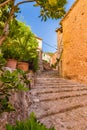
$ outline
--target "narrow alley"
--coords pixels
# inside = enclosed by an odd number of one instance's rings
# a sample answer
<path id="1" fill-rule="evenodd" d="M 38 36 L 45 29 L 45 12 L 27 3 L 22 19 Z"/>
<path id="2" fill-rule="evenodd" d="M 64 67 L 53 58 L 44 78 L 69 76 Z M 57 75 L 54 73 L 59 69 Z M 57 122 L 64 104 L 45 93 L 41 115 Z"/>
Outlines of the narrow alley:
<path id="1" fill-rule="evenodd" d="M 36 112 L 35 113 L 37 117 L 40 122 L 45 124 L 47 127 L 54 126 L 56 130 L 87 130 L 87 85 L 83 85 L 79 83 L 72 81 L 68 80 L 58 77 L 57 73 L 53 72 L 45 72 L 36 76 L 36 84 L 30 91 L 31 105 L 29 109 L 29 113 L 34 112 Z"/>

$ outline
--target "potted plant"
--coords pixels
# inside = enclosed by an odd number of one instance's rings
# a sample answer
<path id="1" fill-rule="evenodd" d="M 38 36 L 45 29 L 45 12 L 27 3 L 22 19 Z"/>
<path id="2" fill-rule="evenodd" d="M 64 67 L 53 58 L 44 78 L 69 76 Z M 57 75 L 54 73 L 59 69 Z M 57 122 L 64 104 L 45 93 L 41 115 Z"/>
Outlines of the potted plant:
<path id="1" fill-rule="evenodd" d="M 21 69 L 25 71 L 28 71 L 29 67 L 29 60 L 30 62 L 32 61 L 34 65 L 34 60 L 36 63 L 35 59 L 37 59 L 37 55 L 36 46 L 29 46 L 32 45 L 28 43 L 30 42 L 23 43 L 25 42 L 21 43 L 20 41 L 20 43 L 14 42 L 10 42 L 8 43 L 4 43 L 1 47 L 3 55 L 3 57 L 7 59 L 7 64 L 5 65 L 13 69 L 17 68 L 16 67 L 16 65 L 18 69 Z"/>
<path id="2" fill-rule="evenodd" d="M 19 68 L 25 71 L 28 71 L 29 67 L 29 64 L 32 60 L 33 62 L 33 58 L 34 60 L 36 56 L 37 58 L 37 42 L 35 40 L 35 38 L 33 42 L 29 39 L 28 40 L 28 35 L 26 38 L 26 41 L 22 41 L 19 45 L 20 49 L 20 59 L 19 59 L 17 64 L 17 68 Z M 36 43 L 32 43 L 35 41 Z"/>
<path id="3" fill-rule="evenodd" d="M 2 54 L 3 52 L 3 56 L 7 61 L 7 62 L 6 66 L 11 68 L 14 69 L 15 69 L 17 64 L 17 60 L 20 58 L 20 54 L 18 46 L 16 42 L 15 43 L 11 42 L 6 42 L 2 44 L 1 48 Z"/>
<path id="4" fill-rule="evenodd" d="M 36 57 L 37 53 L 37 48 L 38 44 L 36 39 L 29 26 L 27 26 L 23 23 L 16 21 L 17 22 L 13 22 L 10 26 L 10 29 L 9 34 L 6 40 L 2 45 L 2 52 L 5 58 L 8 59 L 8 58 L 10 59 L 14 59 L 18 60 L 18 61 L 17 67 L 23 69 L 25 71 L 27 71 L 29 67 L 28 63 L 30 63 L 27 61 L 34 59 Z M 28 66 L 27 67 L 26 70 L 23 66 L 22 68 L 20 61 L 24 62 L 22 63 Z M 13 64 L 15 65 L 13 68 L 11 64 L 10 67 L 14 69 L 16 66 L 16 64 L 17 62 Z M 16 32 L 15 30 L 16 27 Z M 27 63 L 24 63 L 25 62 Z M 7 64 L 8 66 L 8 63 Z"/>
<path id="5" fill-rule="evenodd" d="M 27 44 L 26 47 L 24 43 L 19 43 L 19 52 L 20 56 L 17 63 L 17 68 L 20 69 L 24 71 L 28 71 L 29 67 L 28 61 L 29 59 L 29 52 L 27 48 Z"/>
<path id="6" fill-rule="evenodd" d="M 27 62 L 19 61 L 17 64 L 17 68 L 23 70 L 24 71 L 28 71 L 29 69 L 29 64 Z"/>

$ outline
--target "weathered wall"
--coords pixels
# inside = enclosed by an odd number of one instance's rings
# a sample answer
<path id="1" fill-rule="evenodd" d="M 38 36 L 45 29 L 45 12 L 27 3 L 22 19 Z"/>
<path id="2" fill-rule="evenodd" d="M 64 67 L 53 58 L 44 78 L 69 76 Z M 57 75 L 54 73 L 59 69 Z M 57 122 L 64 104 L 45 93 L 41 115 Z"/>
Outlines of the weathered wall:
<path id="1" fill-rule="evenodd" d="M 27 118 L 28 118 L 28 114 L 29 104 L 30 104 L 28 94 L 29 96 L 29 92 L 22 92 L 18 93 L 12 93 L 12 96 L 10 100 L 11 100 L 10 103 L 11 101 L 15 109 L 15 111 L 7 113 L 3 113 L 0 117 L 0 130 L 5 130 L 5 127 L 6 123 L 15 124 L 16 120 L 23 120 Z"/>
<path id="2" fill-rule="evenodd" d="M 56 51 L 51 58 L 51 64 L 54 64 L 58 61 L 56 60 L 58 57 L 58 53 Z"/>
<path id="3" fill-rule="evenodd" d="M 6 112 L 1 115 L 0 116 L 0 130 L 5 130 L 6 123 L 15 124 L 16 120 L 24 120 L 28 118 L 29 107 L 31 104 L 30 96 L 29 95 L 29 91 L 25 92 L 23 91 L 21 91 L 16 93 L 12 92 L 11 93 L 12 96 L 10 97 L 10 101 L 14 107 L 15 109 L 15 111 L 6 113 Z M 28 79 L 32 79 L 31 86 L 31 88 L 34 84 L 34 74 L 33 73 L 29 73 L 28 75 Z M 30 88 L 29 84 L 27 87 Z"/>
<path id="4" fill-rule="evenodd" d="M 44 60 L 51 64 L 51 56 L 47 53 L 43 52 L 42 55 L 42 60 Z"/>
<path id="5" fill-rule="evenodd" d="M 38 44 L 38 50 L 37 48 L 38 54 L 38 72 L 42 72 L 43 70 L 42 57 L 42 39 L 38 37 L 36 37 Z"/>
<path id="6" fill-rule="evenodd" d="M 56 30 L 57 34 L 57 38 L 58 46 L 58 60 L 59 58 L 58 67 L 58 74 L 61 75 L 62 75 L 62 59 L 61 58 L 63 50 L 63 35 L 62 28 L 60 28 Z"/>
<path id="7" fill-rule="evenodd" d="M 58 50 L 59 58 L 63 49 L 63 37 L 62 28 L 59 28 L 57 31 L 57 36 L 58 46 Z"/>
<path id="8" fill-rule="evenodd" d="M 78 0 L 78 1 L 68 14 L 62 21 L 63 33 L 63 42 L 64 46 L 63 48 L 63 52 L 62 61 L 63 59 L 62 66 L 62 72 L 63 76 L 70 78 L 71 78 L 75 79 L 79 81 L 84 81 L 82 82 L 87 83 L 87 0 Z"/>

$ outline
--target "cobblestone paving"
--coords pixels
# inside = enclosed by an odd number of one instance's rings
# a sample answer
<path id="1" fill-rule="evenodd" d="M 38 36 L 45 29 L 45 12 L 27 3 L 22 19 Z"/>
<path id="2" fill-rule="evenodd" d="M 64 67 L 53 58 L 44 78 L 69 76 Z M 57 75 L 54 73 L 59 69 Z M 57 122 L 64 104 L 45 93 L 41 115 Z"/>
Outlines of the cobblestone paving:
<path id="1" fill-rule="evenodd" d="M 72 81 L 61 78 L 60 78 L 54 73 L 50 72 L 48 73 L 44 73 L 40 75 L 37 75 L 36 82 L 36 84 L 30 91 L 31 105 L 29 109 L 29 115 L 32 111 L 35 112 L 38 119 L 48 127 L 53 126 L 57 129 L 55 130 L 87 130 L 87 85 L 85 85 Z"/>

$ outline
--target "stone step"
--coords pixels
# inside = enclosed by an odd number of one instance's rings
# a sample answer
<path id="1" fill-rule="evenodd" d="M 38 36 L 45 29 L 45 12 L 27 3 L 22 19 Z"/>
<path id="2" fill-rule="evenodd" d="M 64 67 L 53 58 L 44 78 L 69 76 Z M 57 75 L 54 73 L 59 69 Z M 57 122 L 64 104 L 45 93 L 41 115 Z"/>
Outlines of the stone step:
<path id="1" fill-rule="evenodd" d="M 43 81 L 38 80 L 40 81 L 35 81 L 37 85 L 38 84 L 52 84 L 50 83 L 54 84 L 52 83 L 57 84 L 69 84 L 82 85 L 87 86 L 87 85 L 78 83 L 76 82 L 69 81 L 65 81 L 59 80 L 61 81 L 57 80 L 58 81 L 54 80 L 51 81 L 47 80 L 48 81 L 41 80 Z"/>
<path id="2" fill-rule="evenodd" d="M 74 84 L 87 86 L 87 84 L 83 84 L 75 81 L 63 79 L 64 78 L 37 78 L 36 81 L 37 85 L 39 83 L 43 84 L 41 83 L 45 84 L 43 83 L 47 84 L 54 83 L 59 83 L 64 84 L 62 83 L 67 84 Z"/>
<path id="3" fill-rule="evenodd" d="M 38 119 L 42 119 L 46 117 L 48 117 L 62 113 L 68 112 L 69 111 L 73 111 L 79 108 L 83 108 L 83 107 L 87 106 L 87 101 L 86 96 L 81 96 L 83 97 L 78 98 L 80 97 L 66 99 L 60 100 L 60 99 L 54 102 L 50 101 L 51 102 L 45 102 L 45 101 L 40 103 L 40 107 L 39 104 L 36 108 L 36 104 L 34 108 L 33 106 L 33 110 L 36 114 Z"/>
<path id="4" fill-rule="evenodd" d="M 82 88 L 80 87 L 84 88 L 83 87 L 87 88 L 87 86 L 74 84 L 54 84 L 50 83 L 52 84 L 37 84 L 34 86 L 32 87 L 34 88 L 38 88 L 36 89 L 41 88 L 55 88 L 53 89 L 58 88 L 67 88 L 65 87 L 69 88 L 73 88 L 75 87 Z"/>
<path id="5" fill-rule="evenodd" d="M 69 87 L 65 86 L 67 87 L 57 87 L 59 88 L 54 87 L 56 88 L 52 87 L 48 88 L 46 87 L 44 88 L 38 87 L 38 89 L 36 88 L 32 89 L 31 92 L 33 94 L 38 94 L 51 93 L 58 93 L 65 92 L 78 91 L 83 91 L 87 90 L 87 87 Z"/>
<path id="6" fill-rule="evenodd" d="M 66 80 L 62 78 L 37 78 L 37 80 L 36 78 L 37 82 L 53 82 L 51 81 L 58 82 L 72 82 L 70 80 Z"/>
<path id="7" fill-rule="evenodd" d="M 57 129 L 55 130 L 86 130 L 87 128 L 87 85 L 78 83 L 78 82 L 73 81 L 64 79 L 59 77 L 55 77 L 57 76 L 57 74 L 50 72 L 48 73 L 44 73 L 36 77 L 36 83 L 35 85 L 30 91 L 31 106 L 29 108 L 29 113 L 33 112 L 31 111 L 35 112 L 35 113 L 39 121 L 43 123 L 48 127 L 53 126 Z"/>
<path id="8" fill-rule="evenodd" d="M 46 79 L 48 80 L 40 79 L 36 79 L 36 84 L 45 84 L 43 83 L 48 84 L 52 83 L 65 84 L 74 84 L 87 86 L 87 84 L 83 84 L 69 80 L 64 80 L 66 79 L 62 80 L 64 79 L 59 80 L 57 79 L 52 80 Z"/>
<path id="9" fill-rule="evenodd" d="M 39 79 L 39 77 L 36 79 L 42 81 L 40 80 L 44 81 L 42 80 L 47 81 L 57 80 L 61 81 L 59 80 L 65 81 L 66 81 L 66 80 L 62 78 L 58 78 L 57 77 L 55 78 L 51 78 L 53 77 L 49 78 L 45 77 L 47 78 L 41 77 Z"/>
<path id="10" fill-rule="evenodd" d="M 67 92 L 63 92 L 59 93 L 61 92 L 55 93 L 46 93 L 38 95 L 39 100 L 42 101 L 46 101 L 55 100 L 67 98 L 80 96 L 85 95 L 87 96 L 87 90 L 83 90 L 85 91 L 75 91 Z"/>
<path id="11" fill-rule="evenodd" d="M 71 110 L 73 111 L 68 111 L 64 113 L 61 113 L 50 116 L 50 120 L 51 119 L 53 124 L 51 125 L 55 126 L 56 130 L 87 130 L 87 106 L 83 107 L 81 107 L 77 109 Z M 49 118 L 48 116 L 46 117 L 45 117 L 42 119 L 40 119 L 40 122 L 48 125 L 47 122 Z"/>
<path id="12" fill-rule="evenodd" d="M 70 84 L 81 85 L 81 84 L 72 83 L 61 81 L 36 81 L 36 84 Z M 87 85 L 86 84 L 86 86 L 87 86 Z"/>
<path id="13" fill-rule="evenodd" d="M 73 109 L 74 111 L 74 107 L 76 109 L 80 107 L 86 106 L 87 104 L 87 102 L 86 95 L 82 95 L 84 96 L 74 97 L 67 98 L 61 99 L 60 99 L 52 101 L 53 100 L 47 101 L 42 101 L 41 104 L 42 108 L 46 110 L 46 112 L 50 114 L 51 113 L 57 114 L 58 113 L 62 113 L 66 111 L 72 110 Z M 48 114 L 47 115 L 48 117 Z"/>

